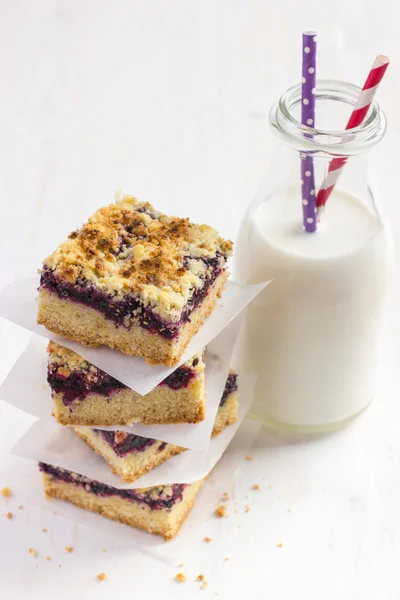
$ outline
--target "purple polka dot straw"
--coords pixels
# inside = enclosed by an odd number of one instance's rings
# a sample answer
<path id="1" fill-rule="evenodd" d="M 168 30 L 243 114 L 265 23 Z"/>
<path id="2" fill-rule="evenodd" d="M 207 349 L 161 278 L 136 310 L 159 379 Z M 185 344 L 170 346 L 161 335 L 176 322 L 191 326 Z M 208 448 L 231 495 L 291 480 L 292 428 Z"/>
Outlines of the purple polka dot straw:
<path id="1" fill-rule="evenodd" d="M 316 57 L 316 32 L 303 32 L 302 65 L 302 93 L 301 120 L 302 124 L 310 127 L 315 128 Z M 315 191 L 314 168 L 312 156 L 305 154 L 301 154 L 301 182 L 302 196 L 303 218 L 304 229 L 308 232 L 315 232 L 317 227 L 317 221 Z"/>

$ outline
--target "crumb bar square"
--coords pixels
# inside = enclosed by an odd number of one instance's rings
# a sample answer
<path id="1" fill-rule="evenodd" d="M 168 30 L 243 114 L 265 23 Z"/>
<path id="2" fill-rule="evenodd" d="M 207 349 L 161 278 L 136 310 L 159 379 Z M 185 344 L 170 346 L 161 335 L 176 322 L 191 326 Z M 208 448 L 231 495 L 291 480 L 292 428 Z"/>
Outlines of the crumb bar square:
<path id="1" fill-rule="evenodd" d="M 73 430 L 80 437 L 107 462 L 113 473 L 120 476 L 123 482 L 133 483 L 138 478 L 160 465 L 173 456 L 185 451 L 184 448 L 162 441 L 131 434 L 121 431 L 111 431 L 78 426 L 74 426 Z M 236 373 L 232 371 L 229 375 L 214 424 L 212 436 L 216 436 L 227 426 L 237 421 L 238 399 L 238 378 Z"/>
<path id="2" fill-rule="evenodd" d="M 51 331 L 88 346 L 105 345 L 131 355 L 141 356 L 151 363 L 172 366 L 178 362 L 190 340 L 213 310 L 223 290 L 227 277 L 226 262 L 232 251 L 232 243 L 220 237 L 216 231 L 207 225 L 197 225 L 184 218 L 170 217 L 157 211 L 149 204 L 124 195 L 120 202 L 100 209 L 78 230 L 73 232 L 43 263 L 39 291 L 38 322 Z"/>
<path id="3" fill-rule="evenodd" d="M 45 493 L 48 498 L 57 498 L 71 503 L 83 509 L 98 513 L 104 517 L 161 536 L 166 540 L 170 540 L 177 535 L 182 524 L 192 507 L 196 495 L 205 479 L 189 484 L 177 484 L 138 489 L 121 490 L 90 479 L 79 474 L 62 468 L 44 463 L 39 463 L 39 468 L 42 473 Z"/>
<path id="4" fill-rule="evenodd" d="M 130 425 L 136 422 L 147 424 L 196 423 L 204 420 L 206 412 L 205 366 L 202 352 L 196 355 L 173 372 L 153 390 L 144 396 L 140 395 L 90 363 L 76 353 L 54 342 L 48 344 L 48 368 L 47 379 L 51 389 L 53 402 L 53 413 L 57 422 L 64 425 L 81 425 L 95 427 L 121 425 Z"/>

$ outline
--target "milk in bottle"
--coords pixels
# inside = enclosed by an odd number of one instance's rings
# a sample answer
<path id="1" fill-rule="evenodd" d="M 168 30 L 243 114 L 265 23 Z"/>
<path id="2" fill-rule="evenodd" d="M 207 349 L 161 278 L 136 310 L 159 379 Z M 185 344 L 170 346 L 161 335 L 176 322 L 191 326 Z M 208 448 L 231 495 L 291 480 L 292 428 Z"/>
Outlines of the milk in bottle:
<path id="1" fill-rule="evenodd" d="M 350 157 L 343 171 L 343 175 L 328 201 L 324 222 L 320 224 L 316 233 L 306 233 L 302 225 L 299 156 L 312 148 L 317 176 L 330 160 L 331 148 L 326 146 L 326 136 L 316 136 L 312 142 L 303 139 L 301 128 L 297 136 L 292 127 L 288 133 L 278 105 L 271 112 L 272 125 L 292 148 L 297 168 L 288 172 L 274 189 L 265 191 L 250 207 L 243 221 L 235 247 L 234 275 L 237 280 L 249 284 L 272 280 L 271 284 L 248 306 L 242 340 L 242 352 L 247 368 L 256 372 L 258 378 L 252 413 L 265 420 L 303 428 L 320 429 L 328 425 L 341 423 L 360 412 L 371 400 L 376 392 L 388 294 L 393 262 L 392 242 L 389 227 L 379 211 L 370 185 L 364 152 L 371 146 L 371 131 L 367 141 L 344 138 L 342 155 Z M 384 118 L 377 105 L 375 109 L 375 141 L 382 137 L 385 127 Z M 331 90 L 351 98 L 354 86 L 344 90 L 341 82 L 329 82 Z M 340 153 L 342 136 L 335 143 L 335 151 Z"/>

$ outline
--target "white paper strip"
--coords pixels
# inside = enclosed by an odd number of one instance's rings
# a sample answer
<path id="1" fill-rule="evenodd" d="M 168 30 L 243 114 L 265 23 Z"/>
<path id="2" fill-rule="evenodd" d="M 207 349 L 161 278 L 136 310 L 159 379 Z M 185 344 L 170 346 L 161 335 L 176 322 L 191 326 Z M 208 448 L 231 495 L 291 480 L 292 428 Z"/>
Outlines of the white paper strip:
<path id="1" fill-rule="evenodd" d="M 207 412 L 205 420 L 197 424 L 157 425 L 144 425 L 139 423 L 129 427 L 121 426 L 103 429 L 121 430 L 143 436 L 161 440 L 187 448 L 200 451 L 206 451 L 209 446 L 212 428 L 228 374 L 232 356 L 242 316 L 238 316 L 215 338 L 210 343 L 205 354 L 206 371 Z M 30 414 L 39 418 L 49 417 L 52 411 L 52 401 L 49 387 L 46 382 L 47 364 L 46 340 L 38 336 L 33 336 L 27 347 L 8 375 L 0 388 L 0 399 Z"/>
<path id="2" fill-rule="evenodd" d="M 254 386 L 254 376 L 240 375 L 240 405 L 238 422 L 225 428 L 221 434 L 211 440 L 208 453 L 198 452 L 189 450 L 168 460 L 164 463 L 138 479 L 132 484 L 121 484 L 118 476 L 113 474 L 105 460 L 95 452 L 69 428 L 59 425 L 50 418 L 37 420 L 30 429 L 17 443 L 12 450 L 13 454 L 58 466 L 81 474 L 119 489 L 127 489 L 147 487 L 164 484 L 183 483 L 191 483 L 205 477 L 212 469 L 220 458 L 235 434 L 249 407 L 252 399 Z"/>
<path id="3" fill-rule="evenodd" d="M 172 368 L 150 365 L 142 358 L 128 356 L 118 351 L 104 347 L 98 348 L 89 348 L 47 331 L 46 327 L 36 324 L 37 303 L 35 299 L 37 295 L 38 282 L 37 278 L 30 278 L 13 283 L 0 293 L 0 316 L 5 318 L 33 332 L 46 338 L 51 339 L 73 350 L 95 365 L 132 389 L 143 395 L 147 394 L 180 365 L 187 361 L 198 352 L 208 345 L 210 341 L 266 287 L 267 282 L 252 286 L 245 286 L 229 281 L 227 282 L 226 289 L 212 314 L 208 317 L 198 333 L 192 339 L 179 364 Z"/>

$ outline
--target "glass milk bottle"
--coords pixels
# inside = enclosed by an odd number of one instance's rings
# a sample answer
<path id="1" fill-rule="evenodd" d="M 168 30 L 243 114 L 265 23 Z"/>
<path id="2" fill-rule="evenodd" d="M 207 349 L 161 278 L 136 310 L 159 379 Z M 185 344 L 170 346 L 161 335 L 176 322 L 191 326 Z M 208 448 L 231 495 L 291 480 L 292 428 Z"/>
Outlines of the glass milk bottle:
<path id="1" fill-rule="evenodd" d="M 377 378 L 385 321 L 386 306 L 394 259 L 391 234 L 378 202 L 371 170 L 369 150 L 383 138 L 386 127 L 385 117 L 375 101 L 362 126 L 346 131 L 342 129 L 360 92 L 358 87 L 339 81 L 319 81 L 316 92 L 316 124 L 326 129 L 310 129 L 299 122 L 301 95 L 300 85 L 289 89 L 270 110 L 270 125 L 280 141 L 274 150 L 270 175 L 249 207 L 240 229 L 234 256 L 234 275 L 236 280 L 249 285 L 272 279 L 270 284 L 248 307 L 242 339 L 241 352 L 246 368 L 258 376 L 251 414 L 265 421 L 308 431 L 328 429 L 339 425 L 361 412 L 372 399 L 377 389 Z M 307 156 L 313 158 L 317 191 L 333 157 L 347 157 L 337 184 L 327 202 L 324 217 L 315 233 L 307 233 L 303 228 L 300 164 Z"/>

